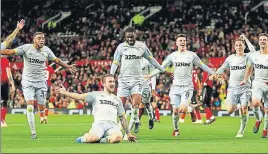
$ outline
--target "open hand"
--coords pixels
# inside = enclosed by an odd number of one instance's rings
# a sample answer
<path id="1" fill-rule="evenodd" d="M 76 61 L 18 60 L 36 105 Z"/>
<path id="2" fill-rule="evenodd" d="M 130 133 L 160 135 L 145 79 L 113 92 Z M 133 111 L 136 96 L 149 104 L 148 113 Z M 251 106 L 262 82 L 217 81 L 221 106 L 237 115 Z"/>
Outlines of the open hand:
<path id="1" fill-rule="evenodd" d="M 76 70 L 75 65 L 75 64 L 71 65 L 68 65 L 70 66 L 66 68 L 70 73 L 74 74 Z"/>
<path id="2" fill-rule="evenodd" d="M 25 23 L 25 21 L 26 20 L 22 19 L 21 20 L 17 22 L 17 28 L 20 30 L 24 27 Z"/>
<path id="3" fill-rule="evenodd" d="M 61 93 L 62 91 L 66 91 L 65 87 L 61 84 L 60 87 L 56 86 L 54 88 L 56 93 Z"/>

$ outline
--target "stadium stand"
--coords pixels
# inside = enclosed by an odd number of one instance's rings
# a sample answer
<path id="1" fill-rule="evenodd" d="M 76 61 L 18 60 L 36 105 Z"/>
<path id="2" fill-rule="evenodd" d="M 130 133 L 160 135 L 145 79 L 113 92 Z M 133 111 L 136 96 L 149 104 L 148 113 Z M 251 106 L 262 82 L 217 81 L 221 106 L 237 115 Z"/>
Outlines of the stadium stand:
<path id="1" fill-rule="evenodd" d="M 257 42 L 257 34 L 268 31 L 268 19 L 267 14 L 261 9 L 249 13 L 246 25 L 244 16 L 251 8 L 261 1 L 249 1 L 251 2 L 237 0 L 231 1 L 216 0 L 208 1 L 204 0 L 198 1 L 176 1 L 172 0 L 162 1 L 147 1 L 127 2 L 122 0 L 115 4 L 110 0 L 97 1 L 77 0 L 72 2 L 68 0 L 36 1 L 13 0 L 2 2 L 2 10 L 1 35 L 2 41 L 14 28 L 14 21 L 24 18 L 27 23 L 25 27 L 15 40 L 12 48 L 27 43 L 31 43 L 32 35 L 35 31 L 45 31 L 47 40 L 46 45 L 50 47 L 55 54 L 62 59 L 71 63 L 78 63 L 76 75 L 67 74 L 64 70 L 57 71 L 51 78 L 52 84 L 50 96 L 48 100 L 50 108 L 82 108 L 86 105 L 82 102 L 76 102 L 67 98 L 61 97 L 53 92 L 53 86 L 62 83 L 68 90 L 81 93 L 94 90 L 98 90 L 102 88 L 100 77 L 102 74 L 107 73 L 110 67 L 110 61 L 118 44 L 123 41 L 122 34 L 124 27 L 128 26 L 130 19 L 142 9 L 152 6 L 162 6 L 161 11 L 144 21 L 142 25 L 134 25 L 137 30 L 138 38 L 146 43 L 156 59 L 162 61 L 167 55 L 175 50 L 174 36 L 178 33 L 187 33 L 188 49 L 197 53 L 201 59 L 216 68 L 215 63 L 212 62 L 211 58 L 223 58 L 234 53 L 233 41 L 243 32 L 255 46 Z M 14 101 L 10 100 L 10 107 L 17 108 L 25 107 L 25 104 L 21 89 L 21 67 L 22 58 L 18 56 L 10 58 L 15 83 L 17 88 Z M 165 74 L 160 74 L 157 79 L 157 94 L 155 99 L 160 109 L 171 109 L 168 94 L 171 81 L 169 75 Z M 226 84 L 221 85 L 216 81 L 213 88 L 213 93 L 212 106 L 216 109 L 220 110 L 223 106 L 226 95 Z M 60 16 L 46 23 L 47 20 L 59 14 Z M 18 13 L 10 12 L 15 7 Z M 104 60 L 106 62 L 98 63 L 93 63 L 100 60 Z M 228 71 L 224 76 L 228 79 Z M 57 22 L 61 17 L 65 19 Z"/>

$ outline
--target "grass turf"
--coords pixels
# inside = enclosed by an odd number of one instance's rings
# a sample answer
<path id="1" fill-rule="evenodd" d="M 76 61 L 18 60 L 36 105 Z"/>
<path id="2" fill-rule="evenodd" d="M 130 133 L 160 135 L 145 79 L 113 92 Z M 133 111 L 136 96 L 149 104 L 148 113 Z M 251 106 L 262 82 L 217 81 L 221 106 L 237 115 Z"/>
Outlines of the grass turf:
<path id="1" fill-rule="evenodd" d="M 123 140 L 123 143 L 115 144 L 81 144 L 75 143 L 75 139 L 88 131 L 93 120 L 93 116 L 82 115 L 53 115 L 49 116 L 49 124 L 39 124 L 39 117 L 36 115 L 37 140 L 31 140 L 29 127 L 28 127 L 26 115 L 7 115 L 7 120 L 8 128 L 1 128 L 2 152 L 6 153 L 10 152 L 15 153 L 31 153 L 29 152 L 38 153 L 111 153 L 181 153 L 189 152 L 194 153 L 233 153 L 237 152 L 250 153 L 268 153 L 268 140 L 261 138 L 262 128 L 257 135 L 251 131 L 255 121 L 253 117 L 250 118 L 243 138 L 234 138 L 239 128 L 240 122 L 240 117 L 227 117 L 217 118 L 217 121 L 211 125 L 196 124 L 192 124 L 188 115 L 184 124 L 180 124 L 181 135 L 178 137 L 172 137 L 172 124 L 170 116 L 161 116 L 161 123 L 155 123 L 155 126 L 153 130 L 148 130 L 148 120 L 147 116 L 143 116 L 140 132 L 136 135 L 138 138 L 138 143 L 129 143 Z"/>

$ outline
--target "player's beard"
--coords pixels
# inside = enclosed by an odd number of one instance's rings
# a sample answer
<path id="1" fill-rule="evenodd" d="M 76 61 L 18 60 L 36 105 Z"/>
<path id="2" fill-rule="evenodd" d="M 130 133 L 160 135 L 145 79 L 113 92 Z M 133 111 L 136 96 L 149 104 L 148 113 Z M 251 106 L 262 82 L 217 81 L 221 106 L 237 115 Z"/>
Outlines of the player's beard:
<path id="1" fill-rule="evenodd" d="M 110 85 L 112 86 L 107 87 L 107 91 L 110 93 L 114 93 L 115 87 L 114 85 Z"/>
<path id="2" fill-rule="evenodd" d="M 127 41 L 128 44 L 132 46 L 135 44 L 135 40 L 130 40 L 132 41 Z"/>

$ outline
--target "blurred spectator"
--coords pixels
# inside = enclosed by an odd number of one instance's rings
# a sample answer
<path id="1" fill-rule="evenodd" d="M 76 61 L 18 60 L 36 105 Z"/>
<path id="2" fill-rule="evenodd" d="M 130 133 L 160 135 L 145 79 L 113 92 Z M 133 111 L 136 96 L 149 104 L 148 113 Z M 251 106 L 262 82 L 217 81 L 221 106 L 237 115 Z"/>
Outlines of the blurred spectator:
<path id="1" fill-rule="evenodd" d="M 267 15 L 262 8 L 248 14 L 248 23 L 244 24 L 244 14 L 261 1 L 260 0 L 252 1 L 246 6 L 241 0 L 228 1 L 220 0 L 205 1 L 207 0 L 193 1 L 189 0 L 183 1 L 167 0 L 169 1 L 144 1 L 140 2 L 132 1 L 121 1 L 115 4 L 110 1 L 91 1 L 83 0 L 67 1 L 60 0 L 46 1 L 31 1 L 14 0 L 12 1 L 2 1 L 3 7 L 1 11 L 1 38 L 4 39 L 14 27 L 14 22 L 24 17 L 26 21 L 26 26 L 14 41 L 12 48 L 27 43 L 31 43 L 33 33 L 40 30 L 46 32 L 46 43 L 58 57 L 72 63 L 78 60 L 111 60 L 118 44 L 123 41 L 122 32 L 124 27 L 128 25 L 131 18 L 139 11 L 135 11 L 134 6 L 142 6 L 146 7 L 158 5 L 162 6 L 162 10 L 145 21 L 142 26 L 136 26 L 138 39 L 145 42 L 156 59 L 162 62 L 167 55 L 176 50 L 174 37 L 178 33 L 187 33 L 188 49 L 197 53 L 200 58 L 205 61 L 212 57 L 226 57 L 234 53 L 233 41 L 243 32 L 253 44 L 257 46 L 257 37 L 258 33 L 268 31 L 268 19 Z M 64 70 L 60 70 L 53 74 L 51 78 L 52 83 L 50 96 L 48 100 L 49 108 L 65 108 L 69 107 L 82 109 L 85 106 L 83 102 L 75 102 L 68 98 L 62 97 L 58 94 L 54 93 L 53 86 L 63 84 L 68 91 L 81 93 L 98 90 L 102 90 L 101 75 L 108 73 L 110 68 L 109 64 L 101 65 L 96 65 L 84 64 L 86 65 L 77 67 L 77 71 L 73 76 Z M 160 109 L 170 109 L 171 107 L 168 95 L 171 82 L 170 77 L 164 73 L 157 76 L 156 100 L 157 104 Z M 211 103 L 218 110 L 225 100 L 228 83 L 228 71 L 226 71 L 225 77 L 226 83 L 221 85 L 216 81 L 213 87 L 213 99 Z M 16 108 L 25 107 L 24 100 L 21 89 L 21 76 L 22 70 L 13 71 L 14 81 L 17 88 L 13 106 Z M 70 16 L 50 28 L 46 25 L 42 29 L 42 24 L 51 17 L 61 12 L 61 11 L 72 12 Z M 22 61 L 22 57 L 15 56 L 9 59 L 12 63 Z M 75 34 L 74 36 L 67 36 L 66 33 Z M 18 10 L 15 14 L 13 10 Z"/>

